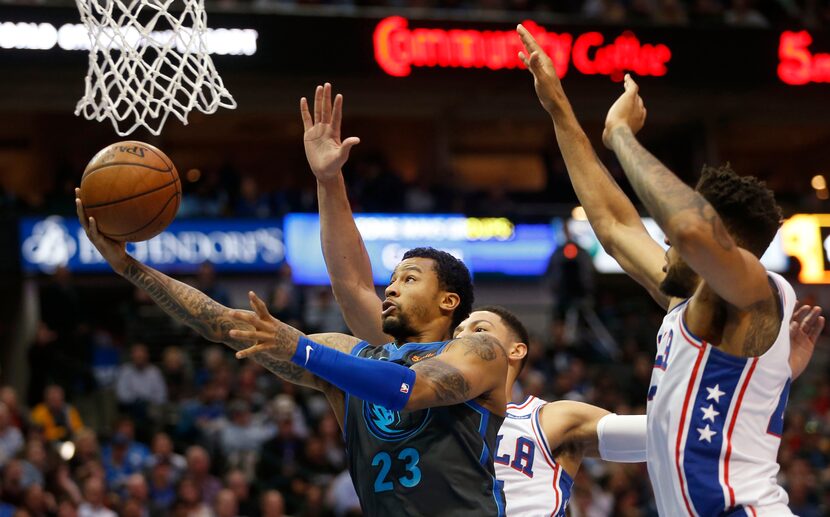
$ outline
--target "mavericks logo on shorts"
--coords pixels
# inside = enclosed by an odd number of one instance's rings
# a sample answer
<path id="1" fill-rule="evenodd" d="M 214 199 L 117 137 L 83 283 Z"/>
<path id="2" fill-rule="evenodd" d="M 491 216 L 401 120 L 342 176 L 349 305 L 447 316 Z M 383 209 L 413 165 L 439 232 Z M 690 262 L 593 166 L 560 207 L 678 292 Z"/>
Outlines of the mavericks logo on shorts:
<path id="1" fill-rule="evenodd" d="M 424 427 L 431 417 L 430 409 L 402 413 L 390 410 L 382 406 L 363 401 L 363 417 L 369 431 L 377 438 L 384 441 L 399 441 L 417 434 Z M 409 386 L 403 382 L 401 391 L 408 390 Z"/>

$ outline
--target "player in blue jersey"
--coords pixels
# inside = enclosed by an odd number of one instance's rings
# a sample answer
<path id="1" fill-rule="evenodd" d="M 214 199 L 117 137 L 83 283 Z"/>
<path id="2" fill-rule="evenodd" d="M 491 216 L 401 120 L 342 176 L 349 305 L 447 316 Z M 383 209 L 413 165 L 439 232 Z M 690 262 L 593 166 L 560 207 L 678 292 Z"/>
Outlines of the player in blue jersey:
<path id="1" fill-rule="evenodd" d="M 504 515 L 505 505 L 501 485 L 495 480 L 492 454 L 507 402 L 504 389 L 510 352 L 492 335 L 479 334 L 452 339 L 452 330 L 469 314 L 473 301 L 472 281 L 464 264 L 447 253 L 426 248 L 409 251 L 394 271 L 377 317 L 393 341 L 378 347 L 344 334 L 329 333 L 309 336 L 269 316 L 263 302 L 250 293 L 256 313 L 228 309 L 195 289 L 142 264 L 126 253 L 124 244 L 110 240 L 99 233 L 94 218 L 85 219 L 80 199 L 75 199 L 79 217 L 91 241 L 116 272 L 146 292 L 166 312 L 210 340 L 225 343 L 238 350 L 259 343 L 243 352 L 286 380 L 324 391 L 343 429 L 349 455 L 349 468 L 366 515 L 438 515 L 457 516 Z M 316 114 L 330 121 L 339 112 L 328 110 Z"/>

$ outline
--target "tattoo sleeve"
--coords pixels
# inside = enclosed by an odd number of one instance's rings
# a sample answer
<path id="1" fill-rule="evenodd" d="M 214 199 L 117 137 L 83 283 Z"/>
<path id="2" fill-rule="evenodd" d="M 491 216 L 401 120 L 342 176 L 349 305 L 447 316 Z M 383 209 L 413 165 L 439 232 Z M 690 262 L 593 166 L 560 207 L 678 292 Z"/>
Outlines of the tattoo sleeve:
<path id="1" fill-rule="evenodd" d="M 231 318 L 228 309 L 193 287 L 173 279 L 131 258 L 123 274 L 126 279 L 149 294 L 152 299 L 170 316 L 187 325 L 207 340 L 223 343 L 235 350 L 247 348 L 249 344 L 232 339 L 228 332 L 233 329 L 251 330 L 252 327 Z M 287 361 L 278 360 L 266 354 L 257 354 L 254 360 L 259 364 L 286 381 L 320 390 L 326 390 L 330 385 L 314 376 L 301 367 Z"/>
<path id="2" fill-rule="evenodd" d="M 437 359 L 430 359 L 415 365 L 411 368 L 417 373 L 417 382 L 426 381 L 434 395 L 434 405 L 449 405 L 470 400 L 470 387 L 462 372 L 453 366 Z"/>
<path id="3" fill-rule="evenodd" d="M 671 238 L 672 228 L 678 228 L 690 223 L 701 223 L 710 229 L 712 238 L 718 245 L 727 250 L 734 246 L 734 242 L 727 232 L 720 218 L 712 206 L 698 193 L 684 183 L 638 142 L 629 128 L 620 126 L 613 130 L 613 149 L 636 193 L 658 224 Z"/>

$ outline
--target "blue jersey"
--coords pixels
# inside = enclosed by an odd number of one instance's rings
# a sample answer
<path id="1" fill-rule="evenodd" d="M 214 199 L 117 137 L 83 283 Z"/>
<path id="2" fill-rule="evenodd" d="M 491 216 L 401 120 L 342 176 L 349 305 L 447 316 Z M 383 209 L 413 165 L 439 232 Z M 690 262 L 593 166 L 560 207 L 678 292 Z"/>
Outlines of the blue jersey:
<path id="1" fill-rule="evenodd" d="M 503 418 L 493 414 L 473 400 L 452 406 L 437 407 L 414 411 L 393 411 L 346 394 L 345 405 L 344 436 L 348 452 L 350 472 L 365 514 L 371 516 L 503 516 L 505 507 L 501 483 L 495 480 L 492 454 Z M 379 360 L 385 360 L 408 366 L 440 354 L 448 342 L 426 343 L 409 343 L 399 347 L 394 344 L 375 347 L 362 342 L 353 349 L 352 355 Z"/>

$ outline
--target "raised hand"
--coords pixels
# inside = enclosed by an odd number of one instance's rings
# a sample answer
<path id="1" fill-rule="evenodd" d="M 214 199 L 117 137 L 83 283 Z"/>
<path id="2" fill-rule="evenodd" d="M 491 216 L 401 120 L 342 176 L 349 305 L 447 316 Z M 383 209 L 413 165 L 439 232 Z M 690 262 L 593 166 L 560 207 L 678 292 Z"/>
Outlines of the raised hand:
<path id="1" fill-rule="evenodd" d="M 789 362 L 792 372 L 792 378 L 795 379 L 803 373 L 809 363 L 814 351 L 816 342 L 824 327 L 825 319 L 821 314 L 821 307 L 815 306 L 803 305 L 795 311 L 789 326 L 791 343 L 791 349 Z"/>
<path id="2" fill-rule="evenodd" d="M 76 187 L 75 192 L 76 199 L 75 200 L 77 216 L 89 239 L 117 274 L 122 274 L 126 268 L 127 256 L 125 243 L 116 241 L 108 238 L 103 235 L 98 231 L 96 222 L 93 217 L 86 217 L 80 197 L 80 189 Z"/>
<path id="3" fill-rule="evenodd" d="M 542 105 L 548 113 L 553 114 L 555 110 L 562 108 L 567 102 L 561 83 L 555 69 L 553 62 L 530 33 L 523 25 L 519 24 L 516 29 L 525 48 L 525 52 L 519 52 L 519 58 L 534 76 L 534 86 L 538 97 Z"/>
<path id="4" fill-rule="evenodd" d="M 604 144 L 610 149 L 611 147 L 611 135 L 614 129 L 621 126 L 627 126 L 635 134 L 643 127 L 646 117 L 647 111 L 644 106 L 643 99 L 638 95 L 639 88 L 629 74 L 625 74 L 624 85 L 625 91 L 610 108 L 606 118 L 604 130 L 602 136 Z"/>
<path id="5" fill-rule="evenodd" d="M 253 312 L 237 310 L 231 311 L 231 317 L 238 321 L 252 326 L 255 330 L 230 330 L 229 335 L 234 339 L 245 342 L 249 342 L 252 346 L 236 353 L 236 358 L 241 359 L 263 352 L 268 352 L 277 359 L 285 361 L 291 359 L 295 352 L 298 340 L 303 334 L 298 330 L 280 321 L 269 313 L 266 305 L 252 290 L 249 294 L 249 299 Z"/>
<path id="6" fill-rule="evenodd" d="M 341 142 L 341 134 L 340 129 L 342 118 L 343 95 L 337 94 L 332 105 L 331 92 L 332 88 L 329 82 L 323 86 L 317 86 L 315 91 L 313 119 L 309 108 L 307 99 L 303 97 L 300 101 L 301 114 L 304 126 L 304 146 L 308 162 L 317 180 L 323 182 L 336 178 L 347 159 L 351 148 L 360 142 L 359 138 L 351 137 Z"/>

